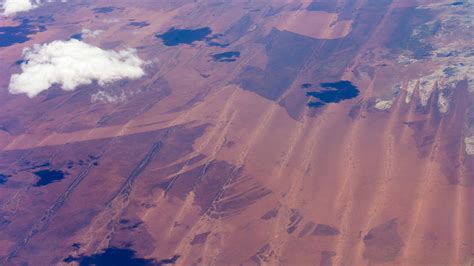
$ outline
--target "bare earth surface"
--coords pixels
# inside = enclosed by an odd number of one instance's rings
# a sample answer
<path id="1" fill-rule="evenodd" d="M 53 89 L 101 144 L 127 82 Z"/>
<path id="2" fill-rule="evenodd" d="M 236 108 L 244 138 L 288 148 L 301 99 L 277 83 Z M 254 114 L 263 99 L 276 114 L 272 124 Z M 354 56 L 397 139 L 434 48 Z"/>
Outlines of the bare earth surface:
<path id="1" fill-rule="evenodd" d="M 119 265 L 117 261 L 135 265 L 470 265 L 474 262 L 474 62 L 473 43 L 473 1 L 385 0 L 364 0 L 138 1 L 71 1 L 48 3 L 35 10 L 0 19 L 0 27 L 16 27 L 27 19 L 34 30 L 24 42 L 7 45 L 5 36 L 0 47 L 0 240 L 0 265 Z M 147 60 L 144 77 L 134 80 L 121 80 L 105 87 L 93 84 L 66 91 L 55 85 L 33 98 L 7 92 L 10 76 L 21 71 L 22 50 L 35 44 L 67 39 L 85 29 L 104 31 L 96 36 L 82 36 L 83 41 L 105 49 L 136 48 L 141 59 Z M 174 29 L 197 29 L 209 27 L 210 34 L 189 43 L 167 43 L 164 36 Z M 322 83 L 338 83 L 353 87 L 350 98 L 334 87 L 325 95 Z"/>

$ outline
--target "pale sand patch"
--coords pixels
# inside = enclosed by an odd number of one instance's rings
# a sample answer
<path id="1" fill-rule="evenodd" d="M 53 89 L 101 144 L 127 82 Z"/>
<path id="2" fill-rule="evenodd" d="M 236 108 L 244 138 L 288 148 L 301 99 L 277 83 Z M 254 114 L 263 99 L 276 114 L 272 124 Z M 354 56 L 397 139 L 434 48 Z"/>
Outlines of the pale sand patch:
<path id="1" fill-rule="evenodd" d="M 275 18 L 269 21 L 268 26 L 277 28 L 282 31 L 284 30 L 313 38 L 322 39 L 333 39 L 345 37 L 351 30 L 352 21 L 350 20 L 338 21 L 338 15 L 335 13 L 330 13 L 318 11 L 305 11 L 300 10 L 285 12 L 275 16 Z"/>
<path id="2" fill-rule="evenodd" d="M 465 137 L 464 141 L 465 143 L 465 149 L 467 154 L 470 155 L 474 155 L 474 135 L 473 135 L 469 137 Z"/>
<path id="3" fill-rule="evenodd" d="M 407 93 L 406 97 L 405 102 L 408 103 L 410 102 L 414 91 L 418 83 L 418 80 L 409 80 L 407 86 Z"/>
<path id="4" fill-rule="evenodd" d="M 446 113 L 448 111 L 449 107 L 449 102 L 444 92 L 442 92 L 439 94 L 438 101 L 438 108 L 441 113 Z"/>
<path id="5" fill-rule="evenodd" d="M 379 110 L 386 110 L 390 109 L 393 104 L 393 99 L 391 100 L 387 100 L 377 99 L 375 104 L 374 107 Z"/>

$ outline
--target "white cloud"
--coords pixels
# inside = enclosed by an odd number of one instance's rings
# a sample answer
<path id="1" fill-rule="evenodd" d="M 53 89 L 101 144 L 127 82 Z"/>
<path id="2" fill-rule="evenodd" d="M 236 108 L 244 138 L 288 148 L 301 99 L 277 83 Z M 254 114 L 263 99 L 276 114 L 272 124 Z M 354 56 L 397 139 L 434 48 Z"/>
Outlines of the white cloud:
<path id="1" fill-rule="evenodd" d="M 2 5 L 3 9 L 3 14 L 7 16 L 14 14 L 18 12 L 22 12 L 37 8 L 39 6 L 37 2 L 33 3 L 32 1 L 28 0 L 5 0 Z"/>
<path id="2" fill-rule="evenodd" d="M 94 30 L 86 29 L 82 29 L 81 33 L 81 37 L 84 38 L 94 38 L 98 36 L 105 31 L 101 30 Z"/>
<path id="3" fill-rule="evenodd" d="M 24 63 L 21 64 L 22 73 L 18 74 L 13 74 L 10 79 L 9 92 L 14 94 L 25 93 L 28 97 L 33 97 L 46 90 L 54 84 L 61 84 L 62 89 L 69 91 L 74 90 L 77 86 L 90 84 L 94 81 L 97 81 L 99 85 L 103 86 L 118 80 L 127 78 L 134 79 L 141 77 L 145 74 L 142 66 L 146 63 L 138 57 L 135 49 L 127 49 L 119 51 L 105 50 L 77 40 L 72 39 L 67 41 L 54 41 L 50 43 L 41 45 L 36 44 L 31 48 L 23 50 Z"/>
<path id="4" fill-rule="evenodd" d="M 120 94 L 115 95 L 107 92 L 105 91 L 99 91 L 91 95 L 91 101 L 94 102 L 113 103 L 118 102 L 122 102 L 126 100 L 128 98 L 123 90 Z"/>
<path id="5" fill-rule="evenodd" d="M 46 2 L 50 3 L 56 1 L 54 0 L 4 0 L 1 4 L 1 9 L 3 9 L 3 13 L 2 14 L 6 16 L 14 15 L 15 13 L 28 11 L 37 8 Z M 60 2 L 65 2 L 68 0 L 60 0 Z"/>

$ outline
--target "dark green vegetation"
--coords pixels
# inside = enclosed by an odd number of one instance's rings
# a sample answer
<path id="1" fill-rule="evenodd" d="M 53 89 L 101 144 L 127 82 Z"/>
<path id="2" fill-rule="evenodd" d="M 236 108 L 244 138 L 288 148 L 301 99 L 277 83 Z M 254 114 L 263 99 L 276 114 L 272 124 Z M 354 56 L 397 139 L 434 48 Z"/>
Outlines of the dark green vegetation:
<path id="1" fill-rule="evenodd" d="M 74 34 L 70 36 L 70 39 L 75 39 L 81 41 L 82 39 L 82 33 L 76 33 L 78 34 Z"/>
<path id="2" fill-rule="evenodd" d="M 313 101 L 308 103 L 308 106 L 313 107 L 319 107 L 329 103 L 338 103 L 345 100 L 357 97 L 359 95 L 359 91 L 355 85 L 348 81 L 343 80 L 331 83 L 322 83 L 320 84 L 323 89 L 322 91 L 317 91 L 307 92 L 306 95 L 320 100 L 315 102 Z"/>
<path id="3" fill-rule="evenodd" d="M 41 31 L 45 31 L 47 29 L 43 26 L 37 26 L 33 24 L 31 20 L 27 19 L 23 19 L 20 25 L 16 26 L 8 26 L 0 27 L 0 47 L 7 47 L 19 43 L 23 43 L 31 39 L 29 36 Z"/>
<path id="4" fill-rule="evenodd" d="M 267 66 L 263 69 L 252 66 L 248 66 L 244 67 L 237 81 L 241 87 L 247 90 L 252 91 L 264 97 L 272 100 L 276 100 L 283 94 L 293 81 L 304 63 L 311 53 L 311 47 L 317 42 L 314 39 L 286 31 L 281 31 L 273 29 L 271 33 L 266 37 L 263 40 L 268 58 Z"/>
<path id="5" fill-rule="evenodd" d="M 150 23 L 146 21 L 141 21 L 137 22 L 131 22 L 127 25 L 132 26 L 142 28 L 150 25 Z"/>
<path id="6" fill-rule="evenodd" d="M 380 21 L 386 13 L 391 1 L 386 0 L 380 1 L 371 0 L 362 8 L 355 10 L 350 8 L 355 4 L 355 1 L 348 1 L 341 10 L 342 14 L 340 19 L 353 19 L 352 30 L 346 37 L 334 39 L 315 39 L 287 31 L 281 31 L 274 29 L 266 36 L 262 37 L 257 41 L 264 44 L 268 62 L 264 68 L 252 66 L 244 67 L 235 83 L 239 84 L 242 88 L 256 93 L 261 96 L 271 100 L 285 100 L 280 98 L 291 86 L 304 67 L 311 65 L 310 69 L 306 69 L 313 77 L 312 83 L 318 83 L 328 80 L 339 80 L 343 74 L 343 70 L 349 65 L 360 47 L 365 43 L 374 31 Z M 296 106 L 305 106 L 307 99 L 302 97 L 299 101 L 299 105 L 293 104 L 291 108 L 287 107 L 289 113 L 295 116 L 300 110 Z M 321 106 L 321 103 L 312 102 L 308 105 L 314 107 Z M 317 1 L 313 3 L 330 3 L 330 1 Z"/>
<path id="7" fill-rule="evenodd" d="M 213 31 L 208 27 L 202 27 L 204 28 L 190 29 L 181 29 L 171 28 L 166 32 L 162 34 L 156 34 L 155 37 L 162 39 L 164 45 L 169 46 L 176 46 L 182 44 L 186 44 L 190 45 L 197 41 L 207 40 L 206 39 Z"/>
<path id="8" fill-rule="evenodd" d="M 111 265 L 118 266 L 154 266 L 175 264 L 180 256 L 176 255 L 169 259 L 163 259 L 159 261 L 152 259 L 147 259 L 136 257 L 136 253 L 134 250 L 126 248 L 120 248 L 110 247 L 99 253 L 94 254 L 90 256 L 80 255 L 79 257 L 75 257 L 69 256 L 62 261 L 69 263 L 74 262 L 78 262 L 80 266 L 94 265 L 97 266 L 107 266 Z"/>
<path id="9" fill-rule="evenodd" d="M 103 7 L 95 8 L 93 9 L 94 13 L 110 13 L 117 9 L 116 7 L 109 6 L 107 7 Z"/>
<path id="10" fill-rule="evenodd" d="M 205 40 L 206 40 L 207 45 L 212 46 L 223 48 L 228 46 L 229 45 L 229 41 L 225 39 L 223 34 L 215 34 L 211 36 L 206 38 Z"/>
<path id="11" fill-rule="evenodd" d="M 228 51 L 230 52 L 226 52 L 214 54 L 212 56 L 213 61 L 222 62 L 233 62 L 237 60 L 240 56 L 240 52 L 236 51 Z"/>
<path id="12" fill-rule="evenodd" d="M 317 0 L 313 0 L 307 8 L 307 10 L 312 11 L 320 11 L 329 12 L 331 13 L 336 12 L 337 6 L 331 1 Z"/>
<path id="13" fill-rule="evenodd" d="M 305 83 L 301 85 L 302 90 L 303 89 L 307 89 L 311 87 L 313 85 L 309 83 Z"/>
<path id="14" fill-rule="evenodd" d="M 6 174 L 0 173 L 0 185 L 2 185 L 6 183 L 11 176 L 12 175 L 8 175 Z"/>
<path id="15" fill-rule="evenodd" d="M 39 187 L 48 185 L 49 184 L 63 179 L 65 174 L 61 171 L 57 170 L 40 170 L 33 173 L 40 179 L 34 184 L 35 187 Z"/>
<path id="16" fill-rule="evenodd" d="M 395 10 L 392 15 L 392 19 L 397 22 L 391 32 L 390 36 L 386 42 L 386 46 L 390 49 L 393 54 L 398 54 L 404 51 L 408 51 L 416 59 L 420 59 L 425 58 L 431 55 L 434 49 L 427 41 L 427 39 L 434 36 L 441 28 L 441 21 L 433 21 L 435 15 L 433 10 L 410 7 L 408 8 L 400 8 Z"/>

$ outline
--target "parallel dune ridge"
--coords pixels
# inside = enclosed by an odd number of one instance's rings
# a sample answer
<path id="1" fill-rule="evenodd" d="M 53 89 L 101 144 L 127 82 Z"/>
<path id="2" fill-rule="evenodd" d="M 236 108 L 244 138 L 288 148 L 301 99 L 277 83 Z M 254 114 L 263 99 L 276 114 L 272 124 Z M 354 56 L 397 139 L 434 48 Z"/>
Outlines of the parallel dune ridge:
<path id="1" fill-rule="evenodd" d="M 205 265 L 471 265 L 474 261 L 474 153 L 474 123 L 471 36 L 473 5 L 465 1 L 344 0 L 286 1 L 137 1 L 85 1 L 80 3 L 74 1 L 45 3 L 35 9 L 0 21 L 0 39 L 28 24 L 25 37 L 11 41 L 0 50 L 0 64 L 8 70 L 0 78 L 0 265 Z M 83 42 L 108 51 L 102 54 L 116 55 L 114 51 L 130 51 L 144 75 L 120 79 L 111 72 L 114 83 L 86 82 L 65 91 L 58 82 L 33 97 L 7 92 L 11 75 L 22 73 L 22 49 L 60 39 L 66 44 L 72 37 L 74 45 Z"/>

